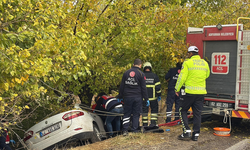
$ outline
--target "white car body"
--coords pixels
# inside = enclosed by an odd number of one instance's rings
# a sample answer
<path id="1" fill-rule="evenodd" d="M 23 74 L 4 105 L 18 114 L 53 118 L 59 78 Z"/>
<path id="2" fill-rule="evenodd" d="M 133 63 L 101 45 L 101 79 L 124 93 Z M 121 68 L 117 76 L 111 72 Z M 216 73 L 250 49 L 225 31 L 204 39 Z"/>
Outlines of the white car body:
<path id="1" fill-rule="evenodd" d="M 106 133 L 101 118 L 97 115 L 90 112 L 85 111 L 81 110 L 71 110 L 53 116 L 46 119 L 33 126 L 25 132 L 25 136 L 23 140 L 29 149 L 37 150 L 48 149 L 52 149 L 56 146 L 62 145 L 71 141 L 82 140 L 86 140 L 90 139 L 93 142 L 100 141 L 101 139 L 106 137 Z"/>

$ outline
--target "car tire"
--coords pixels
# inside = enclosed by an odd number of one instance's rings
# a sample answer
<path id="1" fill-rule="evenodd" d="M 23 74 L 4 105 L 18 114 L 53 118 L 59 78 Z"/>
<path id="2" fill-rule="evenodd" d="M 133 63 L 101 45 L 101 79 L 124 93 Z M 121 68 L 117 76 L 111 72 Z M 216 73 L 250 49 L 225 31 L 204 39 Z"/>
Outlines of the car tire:
<path id="1" fill-rule="evenodd" d="M 96 124 L 93 124 L 93 134 L 91 140 L 92 143 L 94 143 L 102 140 L 100 131 Z"/>

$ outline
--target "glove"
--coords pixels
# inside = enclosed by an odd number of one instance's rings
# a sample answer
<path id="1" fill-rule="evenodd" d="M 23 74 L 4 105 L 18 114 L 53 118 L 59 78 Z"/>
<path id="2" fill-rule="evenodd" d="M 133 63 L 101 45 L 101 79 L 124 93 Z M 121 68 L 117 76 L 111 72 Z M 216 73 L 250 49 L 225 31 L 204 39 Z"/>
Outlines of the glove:
<path id="1" fill-rule="evenodd" d="M 122 102 L 124 100 L 122 99 L 117 99 L 118 102 Z"/>
<path id="2" fill-rule="evenodd" d="M 147 102 L 146 106 L 149 107 L 150 105 L 150 103 L 148 99 Z"/>
<path id="3" fill-rule="evenodd" d="M 161 96 L 158 96 L 157 100 L 160 101 L 161 101 Z"/>
<path id="4" fill-rule="evenodd" d="M 15 144 L 16 142 L 14 140 L 10 140 L 11 143 Z"/>

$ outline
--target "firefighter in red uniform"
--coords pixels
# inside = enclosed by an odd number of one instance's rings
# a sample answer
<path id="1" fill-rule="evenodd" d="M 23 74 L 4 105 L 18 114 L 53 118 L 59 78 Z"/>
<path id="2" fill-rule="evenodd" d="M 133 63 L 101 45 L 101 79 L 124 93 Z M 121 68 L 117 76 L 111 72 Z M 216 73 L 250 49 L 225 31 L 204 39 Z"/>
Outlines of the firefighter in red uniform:
<path id="1" fill-rule="evenodd" d="M 135 59 L 134 63 L 132 68 L 126 71 L 123 75 L 119 91 L 118 99 L 123 99 L 124 105 L 123 127 L 123 135 L 126 136 L 128 135 L 128 129 L 130 121 L 131 114 L 133 114 L 132 123 L 132 132 L 139 132 L 138 128 L 139 126 L 139 122 L 140 114 L 142 111 L 142 104 L 143 98 L 148 101 L 148 98 L 146 86 L 146 77 L 144 73 L 140 70 L 142 63 L 140 59 Z"/>
<path id="2" fill-rule="evenodd" d="M 161 84 L 159 78 L 156 74 L 152 72 L 152 66 L 150 62 L 145 62 L 143 65 L 143 71 L 146 76 L 146 84 L 149 101 L 144 100 L 143 103 L 143 113 L 142 118 L 143 126 L 148 126 L 148 118 L 149 104 L 151 108 L 151 122 L 150 126 L 156 126 L 158 118 L 158 101 L 162 100 L 161 99 Z"/>

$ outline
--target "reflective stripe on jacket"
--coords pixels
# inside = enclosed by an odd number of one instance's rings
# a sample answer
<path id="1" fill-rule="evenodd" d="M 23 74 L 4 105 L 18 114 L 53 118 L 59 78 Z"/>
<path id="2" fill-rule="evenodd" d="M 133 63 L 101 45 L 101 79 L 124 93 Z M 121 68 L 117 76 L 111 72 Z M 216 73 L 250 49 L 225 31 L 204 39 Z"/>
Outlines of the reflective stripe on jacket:
<path id="1" fill-rule="evenodd" d="M 178 93 L 183 85 L 185 88 L 185 93 L 194 94 L 207 94 L 206 87 L 206 80 L 209 76 L 210 75 L 210 71 L 208 63 L 203 59 L 201 59 L 199 55 L 194 55 L 189 59 L 185 60 L 182 66 L 182 69 L 180 73 L 175 87 L 175 91 Z"/>
<path id="2" fill-rule="evenodd" d="M 102 107 L 106 110 L 109 111 L 115 107 L 116 106 L 117 106 L 121 104 L 121 102 L 119 102 L 118 103 L 117 98 L 110 96 L 104 95 L 100 97 L 97 102 L 97 105 L 95 109 L 100 110 L 101 110 L 100 107 Z"/>
<path id="3" fill-rule="evenodd" d="M 161 96 L 161 84 L 159 80 L 158 76 L 150 71 L 145 71 L 144 73 L 146 77 L 146 84 L 148 95 L 148 99 L 151 100 L 156 100 L 158 96 Z"/>

